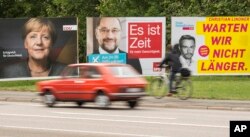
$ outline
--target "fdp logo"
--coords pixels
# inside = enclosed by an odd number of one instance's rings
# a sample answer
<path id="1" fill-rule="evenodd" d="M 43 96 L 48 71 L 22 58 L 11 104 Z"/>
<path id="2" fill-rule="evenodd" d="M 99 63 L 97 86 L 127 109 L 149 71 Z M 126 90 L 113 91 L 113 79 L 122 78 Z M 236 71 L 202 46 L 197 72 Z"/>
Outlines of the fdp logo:
<path id="1" fill-rule="evenodd" d="M 230 121 L 230 137 L 250 137 L 250 121 Z"/>
<path id="2" fill-rule="evenodd" d="M 77 25 L 63 25 L 63 31 L 76 31 L 77 29 Z"/>

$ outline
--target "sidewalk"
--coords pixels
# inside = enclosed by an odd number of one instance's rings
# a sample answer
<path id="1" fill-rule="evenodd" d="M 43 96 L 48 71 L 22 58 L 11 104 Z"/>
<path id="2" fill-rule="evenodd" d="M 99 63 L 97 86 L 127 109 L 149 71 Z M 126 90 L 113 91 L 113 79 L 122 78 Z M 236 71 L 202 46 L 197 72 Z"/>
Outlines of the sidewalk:
<path id="1" fill-rule="evenodd" d="M 250 111 L 250 101 L 246 101 L 226 100 L 215 100 L 197 99 L 181 100 L 177 98 L 171 97 L 167 97 L 160 99 L 156 99 L 152 97 L 148 96 L 141 98 L 140 106 L 149 107 L 154 107 L 175 108 L 179 108 L 200 109 L 204 109 L 223 110 L 244 111 Z M 0 101 L 19 102 L 32 102 L 41 103 L 42 101 L 40 96 L 35 92 L 26 92 L 6 91 L 0 91 Z"/>

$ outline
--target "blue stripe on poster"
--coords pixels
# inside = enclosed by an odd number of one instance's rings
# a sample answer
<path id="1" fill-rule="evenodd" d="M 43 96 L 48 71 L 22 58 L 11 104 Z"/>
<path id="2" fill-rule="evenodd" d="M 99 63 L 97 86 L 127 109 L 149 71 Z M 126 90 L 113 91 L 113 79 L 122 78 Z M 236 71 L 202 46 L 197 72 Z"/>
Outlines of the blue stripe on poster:
<path id="1" fill-rule="evenodd" d="M 88 62 L 93 63 L 118 63 L 126 64 L 126 53 L 120 53 L 116 54 L 92 54 L 88 56 Z"/>

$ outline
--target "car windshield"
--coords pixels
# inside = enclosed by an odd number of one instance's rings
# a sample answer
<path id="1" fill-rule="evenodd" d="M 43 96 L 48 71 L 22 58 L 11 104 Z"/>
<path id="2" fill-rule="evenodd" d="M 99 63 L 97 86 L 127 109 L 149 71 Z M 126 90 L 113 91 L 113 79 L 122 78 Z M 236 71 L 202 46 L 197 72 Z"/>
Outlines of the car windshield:
<path id="1" fill-rule="evenodd" d="M 136 71 L 131 68 L 127 66 L 111 66 L 107 67 L 109 68 L 111 73 L 115 76 L 120 77 L 138 77 L 139 75 Z"/>

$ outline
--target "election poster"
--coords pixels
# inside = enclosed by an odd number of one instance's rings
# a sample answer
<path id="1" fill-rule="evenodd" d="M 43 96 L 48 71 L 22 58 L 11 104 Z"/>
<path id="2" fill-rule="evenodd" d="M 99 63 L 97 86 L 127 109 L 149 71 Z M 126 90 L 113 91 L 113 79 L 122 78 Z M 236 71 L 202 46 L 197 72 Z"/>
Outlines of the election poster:
<path id="1" fill-rule="evenodd" d="M 128 64 L 135 68 L 138 72 L 144 75 L 154 75 L 158 74 L 160 70 L 157 66 L 161 60 L 165 57 L 165 49 L 166 45 L 165 38 L 166 40 L 165 31 L 166 30 L 165 23 L 165 17 L 87 17 L 87 56 L 88 62 L 101 63 L 99 62 L 121 63 Z"/>
<path id="2" fill-rule="evenodd" d="M 193 75 L 250 75 L 250 40 L 250 16 L 229 16 L 227 17 L 172 17 L 171 22 L 171 39 L 171 43 L 175 49 L 179 51 L 181 61 L 184 67 L 189 68 L 192 72 Z"/>
<path id="3" fill-rule="evenodd" d="M 61 73 L 64 68 L 69 64 L 76 63 L 78 62 L 78 55 L 77 28 L 78 30 L 77 22 L 77 18 L 73 17 L 61 18 L 47 18 L 36 17 L 32 18 L 4 18 L 0 19 L 0 80 L 19 79 L 32 79 L 41 78 L 58 77 Z"/>

